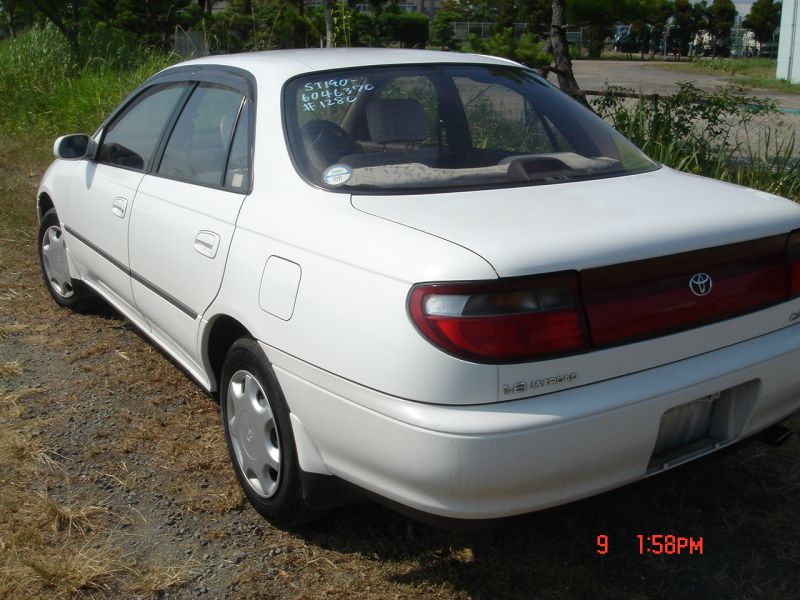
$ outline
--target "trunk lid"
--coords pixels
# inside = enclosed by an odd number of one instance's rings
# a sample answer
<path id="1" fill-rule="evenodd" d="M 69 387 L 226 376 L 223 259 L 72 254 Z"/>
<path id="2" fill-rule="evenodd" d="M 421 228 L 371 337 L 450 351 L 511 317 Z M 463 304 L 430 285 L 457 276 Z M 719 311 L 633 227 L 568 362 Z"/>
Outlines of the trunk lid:
<path id="1" fill-rule="evenodd" d="M 500 278 L 507 278 L 576 270 L 580 286 L 579 301 L 586 322 L 587 348 L 571 355 L 544 357 L 539 361 L 500 365 L 498 399 L 537 395 L 622 375 L 700 354 L 792 325 L 791 313 L 800 309 L 800 299 L 789 291 L 793 271 L 787 267 L 787 242 L 789 232 L 800 227 L 800 206 L 768 194 L 664 169 L 658 172 L 590 182 L 474 192 L 407 196 L 354 196 L 352 202 L 356 209 L 441 237 L 479 254 L 492 265 Z"/>
<path id="2" fill-rule="evenodd" d="M 772 195 L 708 179 L 684 174 L 663 167 L 651 173 L 582 182 L 463 192 L 409 195 L 352 196 L 352 204 L 358 210 L 423 231 L 470 249 L 489 262 L 501 278 L 566 270 L 581 270 L 691 251 L 782 234 L 800 226 L 800 206 Z"/>

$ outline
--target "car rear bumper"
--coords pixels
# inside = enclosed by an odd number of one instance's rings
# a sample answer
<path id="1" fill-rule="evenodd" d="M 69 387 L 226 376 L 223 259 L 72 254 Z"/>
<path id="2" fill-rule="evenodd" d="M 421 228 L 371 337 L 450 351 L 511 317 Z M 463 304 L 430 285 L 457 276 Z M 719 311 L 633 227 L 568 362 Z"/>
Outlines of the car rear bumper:
<path id="1" fill-rule="evenodd" d="M 341 379 L 264 346 L 282 386 L 291 411 L 301 466 L 305 471 L 336 476 L 397 503 L 425 513 L 456 519 L 488 519 L 517 515 L 577 500 L 629 483 L 729 445 L 786 418 L 800 408 L 800 326 L 792 326 L 773 333 L 709 353 L 615 379 L 542 396 L 499 403 L 465 406 L 422 404 L 387 396 Z M 707 434 L 691 445 L 678 441 L 687 422 L 705 418 L 709 424 Z M 707 409 L 687 416 L 688 408 L 670 412 L 671 418 L 661 418 L 666 411 L 695 402 Z M 655 448 L 671 441 L 680 447 L 653 457 Z"/>

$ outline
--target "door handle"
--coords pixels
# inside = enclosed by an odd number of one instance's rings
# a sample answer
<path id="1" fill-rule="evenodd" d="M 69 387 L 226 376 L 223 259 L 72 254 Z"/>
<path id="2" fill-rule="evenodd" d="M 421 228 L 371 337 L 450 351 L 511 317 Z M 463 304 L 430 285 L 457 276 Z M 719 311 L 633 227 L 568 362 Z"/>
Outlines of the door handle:
<path id="1" fill-rule="evenodd" d="M 111 210 L 113 214 L 114 214 L 120 218 L 124 218 L 126 212 L 127 204 L 127 200 L 122 197 L 116 197 L 113 201 Z"/>
<path id="2" fill-rule="evenodd" d="M 213 259 L 216 255 L 219 246 L 220 236 L 213 232 L 204 230 L 197 233 L 194 242 L 194 249 L 199 253 L 209 258 Z"/>

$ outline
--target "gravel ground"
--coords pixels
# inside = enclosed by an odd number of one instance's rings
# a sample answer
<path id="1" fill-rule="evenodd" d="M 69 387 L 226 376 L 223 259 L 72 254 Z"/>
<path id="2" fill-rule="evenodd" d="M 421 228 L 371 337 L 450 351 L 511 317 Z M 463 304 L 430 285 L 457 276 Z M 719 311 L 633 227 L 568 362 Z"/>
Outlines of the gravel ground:
<path id="1" fill-rule="evenodd" d="M 661 68 L 659 61 L 614 61 L 580 60 L 573 63 L 575 76 L 581 88 L 589 90 L 600 90 L 607 84 L 629 88 L 647 94 L 668 94 L 676 92 L 678 82 L 690 81 L 699 88 L 708 91 L 712 91 L 731 82 L 731 78 L 724 74 L 716 75 L 697 73 L 684 73 Z M 772 98 L 781 106 L 789 108 L 800 108 L 800 95 L 753 88 L 750 93 L 755 96 Z"/>
<path id="2" fill-rule="evenodd" d="M 731 83 L 730 77 L 724 74 L 717 75 L 679 72 L 663 68 L 659 61 L 615 61 L 579 60 L 572 63 L 578 85 L 584 90 L 599 91 L 610 85 L 631 89 L 636 93 L 667 95 L 676 93 L 679 82 L 691 82 L 701 90 L 712 92 Z M 776 115 L 755 115 L 746 126 L 734 126 L 732 142 L 741 144 L 742 155 L 746 157 L 752 151 L 756 156 L 764 153 L 765 140 L 769 140 L 768 153 L 781 154 L 776 148 L 792 144 L 794 157 L 800 158 L 800 143 L 795 142 L 800 136 L 800 95 L 754 88 L 747 91 L 747 95 L 759 98 L 767 98 L 776 102 L 778 106 L 790 110 Z"/>

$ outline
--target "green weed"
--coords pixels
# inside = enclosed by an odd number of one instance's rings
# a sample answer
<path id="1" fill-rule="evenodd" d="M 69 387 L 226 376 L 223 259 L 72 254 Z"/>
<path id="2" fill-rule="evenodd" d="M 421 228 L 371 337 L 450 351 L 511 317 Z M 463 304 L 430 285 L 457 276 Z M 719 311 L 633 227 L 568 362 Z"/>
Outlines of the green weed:
<path id="1" fill-rule="evenodd" d="M 746 96 L 741 88 L 732 86 L 712 92 L 700 90 L 692 84 L 683 82 L 677 93 L 669 96 L 641 96 L 636 100 L 627 100 L 622 96 L 631 90 L 608 87 L 605 94 L 592 102 L 597 112 L 656 161 L 680 170 L 732 182 L 798 200 L 800 196 L 800 171 L 797 167 L 794 134 L 779 136 L 779 114 L 772 100 Z M 755 135 L 751 133 L 754 123 L 760 123 Z"/>
<path id="2" fill-rule="evenodd" d="M 124 96 L 151 74 L 175 62 L 178 58 L 124 43 L 116 46 L 100 39 L 94 48 L 84 47 L 77 51 L 71 48 L 64 38 L 51 26 L 33 28 L 13 39 L 0 41 L 0 97 L 4 106 L 0 113 L 0 128 L 9 133 L 35 133 L 45 135 L 93 131 Z"/>

